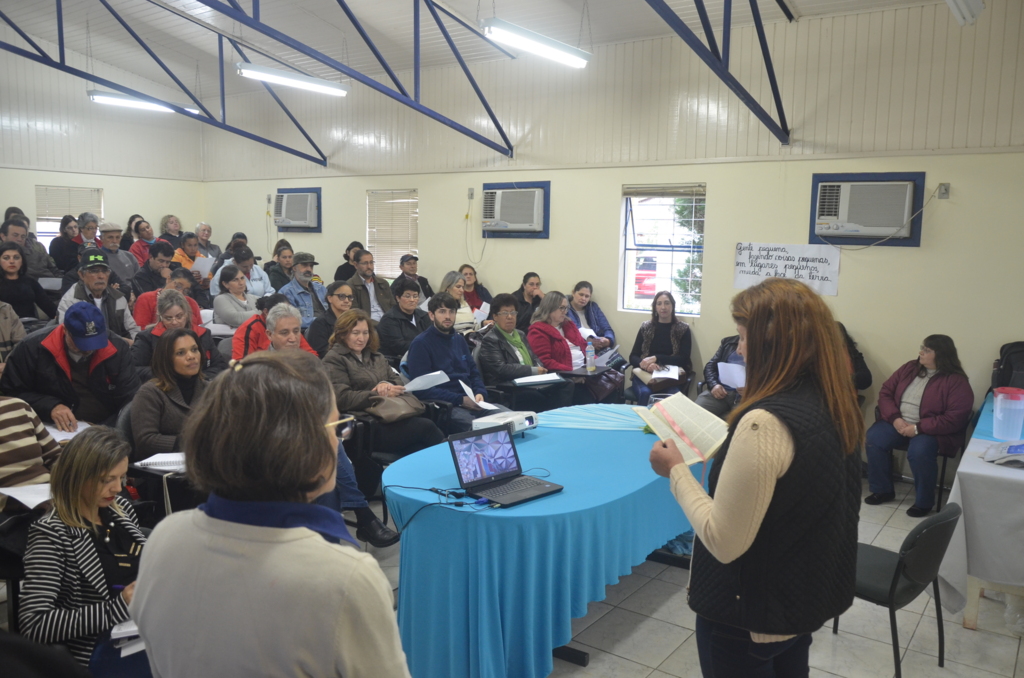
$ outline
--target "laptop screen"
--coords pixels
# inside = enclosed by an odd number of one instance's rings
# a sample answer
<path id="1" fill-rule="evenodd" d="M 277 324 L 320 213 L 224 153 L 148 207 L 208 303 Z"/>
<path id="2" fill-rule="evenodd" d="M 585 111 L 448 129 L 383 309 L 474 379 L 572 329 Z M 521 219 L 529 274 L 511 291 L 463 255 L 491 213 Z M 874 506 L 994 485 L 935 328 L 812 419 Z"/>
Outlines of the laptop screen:
<path id="1" fill-rule="evenodd" d="M 449 442 L 460 479 L 460 483 L 464 487 L 496 479 L 520 474 L 521 470 L 514 444 L 506 427 L 486 429 L 450 437 Z"/>

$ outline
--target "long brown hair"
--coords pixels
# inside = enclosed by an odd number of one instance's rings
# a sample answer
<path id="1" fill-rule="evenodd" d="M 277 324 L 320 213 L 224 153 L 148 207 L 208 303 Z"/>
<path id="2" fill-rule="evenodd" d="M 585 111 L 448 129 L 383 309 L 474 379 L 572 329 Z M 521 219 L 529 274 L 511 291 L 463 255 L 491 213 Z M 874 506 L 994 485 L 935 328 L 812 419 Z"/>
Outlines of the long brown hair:
<path id="1" fill-rule="evenodd" d="M 819 296 L 804 284 L 796 280 L 773 278 L 740 292 L 732 300 L 732 314 L 735 322 L 746 329 L 747 337 L 745 352 L 746 372 L 746 390 L 740 405 L 730 414 L 729 423 L 734 424 L 759 401 L 793 387 L 801 379 L 811 379 L 817 384 L 825 401 L 845 453 L 852 454 L 858 451 L 864 439 L 864 421 L 857 404 L 856 395 L 850 376 L 844 340 L 829 308 Z"/>
<path id="2" fill-rule="evenodd" d="M 937 372 L 941 374 L 957 374 L 965 377 L 967 376 L 961 365 L 953 339 L 947 335 L 933 334 L 925 338 L 922 343 L 924 347 L 934 351 Z M 919 369 L 918 376 L 923 376 L 928 372 L 923 365 Z"/>
<path id="3" fill-rule="evenodd" d="M 341 344 L 345 346 L 345 339 L 355 328 L 359 322 L 366 322 L 369 332 L 369 337 L 365 349 L 371 353 L 378 353 L 380 344 L 379 336 L 375 328 L 375 324 L 367 313 L 360 309 L 350 309 L 339 316 L 334 327 L 334 332 L 330 340 L 329 345 Z"/>
<path id="4" fill-rule="evenodd" d="M 53 509 L 62 522 L 72 527 L 95 529 L 94 525 L 86 516 L 88 507 L 85 495 L 94 492 L 98 485 L 111 470 L 129 456 L 131 449 L 124 437 L 116 429 L 98 425 L 91 426 L 76 436 L 67 444 L 53 468 L 50 479 Z M 122 513 L 120 506 L 115 503 L 110 506 L 115 512 Z"/>

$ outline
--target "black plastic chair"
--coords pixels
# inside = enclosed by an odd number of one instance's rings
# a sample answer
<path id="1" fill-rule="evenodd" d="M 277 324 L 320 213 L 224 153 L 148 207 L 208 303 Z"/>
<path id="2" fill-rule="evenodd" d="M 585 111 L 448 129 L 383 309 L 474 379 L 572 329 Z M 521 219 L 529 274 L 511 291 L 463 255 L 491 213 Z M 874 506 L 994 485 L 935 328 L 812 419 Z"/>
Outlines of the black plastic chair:
<path id="1" fill-rule="evenodd" d="M 6 551 L 0 551 L 0 580 L 6 583 L 8 628 L 9 633 L 18 633 L 19 629 L 18 618 L 20 607 L 20 582 L 25 577 L 24 561 L 13 553 Z"/>
<path id="2" fill-rule="evenodd" d="M 889 612 L 895 667 L 895 678 L 901 678 L 901 663 L 895 612 L 916 599 L 931 583 L 935 602 L 938 631 L 938 667 L 944 667 L 944 635 L 941 605 L 937 576 L 940 565 L 962 512 L 959 504 L 949 503 L 939 513 L 921 521 L 906 537 L 898 553 L 861 543 L 857 546 L 856 597 L 887 608 Z M 837 634 L 839 618 L 835 617 L 832 632 Z"/>

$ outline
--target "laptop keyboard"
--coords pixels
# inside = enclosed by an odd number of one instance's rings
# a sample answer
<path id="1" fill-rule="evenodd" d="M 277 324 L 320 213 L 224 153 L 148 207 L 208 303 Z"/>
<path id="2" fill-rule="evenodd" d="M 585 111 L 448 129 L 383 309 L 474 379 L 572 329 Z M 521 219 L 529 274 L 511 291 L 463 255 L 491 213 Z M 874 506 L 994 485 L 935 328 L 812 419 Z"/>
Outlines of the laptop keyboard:
<path id="1" fill-rule="evenodd" d="M 481 494 L 489 498 L 501 496 L 526 489 L 536 485 L 541 484 L 541 481 L 529 476 L 522 476 L 496 488 L 483 491 Z"/>

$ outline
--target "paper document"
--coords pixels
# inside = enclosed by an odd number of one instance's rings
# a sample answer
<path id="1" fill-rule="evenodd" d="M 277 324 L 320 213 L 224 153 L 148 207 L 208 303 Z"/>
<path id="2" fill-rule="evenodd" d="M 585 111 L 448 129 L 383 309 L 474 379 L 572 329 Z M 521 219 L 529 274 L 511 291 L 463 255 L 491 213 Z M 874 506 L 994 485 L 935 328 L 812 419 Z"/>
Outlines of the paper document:
<path id="1" fill-rule="evenodd" d="M 662 369 L 654 371 L 651 375 L 651 380 L 660 379 L 679 379 L 679 366 L 670 365 L 662 368 Z"/>
<path id="2" fill-rule="evenodd" d="M 121 653 L 120 655 L 122 658 L 146 649 L 144 641 L 140 638 L 133 639 L 121 647 Z"/>
<path id="3" fill-rule="evenodd" d="M 424 390 L 447 383 L 451 380 L 446 373 L 442 371 L 437 371 L 432 373 L 426 374 L 411 380 L 405 385 L 408 392 L 419 391 Z"/>
<path id="4" fill-rule="evenodd" d="M 688 466 L 700 463 L 712 457 L 726 439 L 728 432 L 728 426 L 723 420 L 697 405 L 681 392 L 655 404 L 653 409 L 638 407 L 633 408 L 637 413 L 662 441 L 674 440 Z"/>
<path id="5" fill-rule="evenodd" d="M 595 358 L 595 366 L 600 367 L 606 366 L 609 360 L 616 355 L 619 347 L 617 344 L 616 346 L 609 350 L 603 353 Z"/>
<path id="6" fill-rule="evenodd" d="M 536 384 L 552 383 L 561 381 L 561 377 L 556 373 L 548 373 L 518 378 L 513 380 L 513 384 L 517 386 Z"/>
<path id="7" fill-rule="evenodd" d="M 490 311 L 490 304 L 487 302 L 483 302 L 480 308 L 476 310 L 473 314 L 475 320 L 479 323 L 485 322 L 488 318 Z"/>
<path id="8" fill-rule="evenodd" d="M 136 622 L 129 620 L 118 624 L 111 629 L 110 636 L 112 640 L 131 637 L 140 635 Z"/>
<path id="9" fill-rule="evenodd" d="M 54 291 L 60 290 L 63 282 L 63 278 L 41 277 L 37 281 L 42 289 Z"/>
<path id="10" fill-rule="evenodd" d="M 51 499 L 50 483 L 40 483 L 38 484 L 14 487 L 0 488 L 0 493 L 8 496 L 19 501 L 28 508 L 34 508 L 40 504 Z"/>
<path id="11" fill-rule="evenodd" d="M 87 423 L 79 420 L 77 429 L 71 432 L 59 431 L 55 425 L 46 425 L 45 427 L 50 434 L 54 439 L 58 443 L 70 440 L 91 425 Z"/>
<path id="12" fill-rule="evenodd" d="M 204 278 L 208 276 L 215 262 L 215 259 L 210 257 L 199 257 L 197 256 L 190 270 L 194 272 L 199 272 L 201 277 Z"/>
<path id="13" fill-rule="evenodd" d="M 734 388 L 745 388 L 745 365 L 741 365 L 732 363 L 719 362 L 718 367 L 719 379 L 722 384 Z"/>
<path id="14" fill-rule="evenodd" d="M 460 382 L 466 394 L 470 399 L 475 401 L 475 395 L 472 389 L 464 382 L 460 380 Z M 481 401 L 476 404 L 485 410 L 497 410 L 498 407 L 485 401 Z"/>
<path id="15" fill-rule="evenodd" d="M 580 327 L 578 330 L 585 341 L 589 337 L 597 337 L 596 333 L 592 329 Z"/>
<path id="16" fill-rule="evenodd" d="M 140 467 L 149 468 L 171 472 L 181 472 L 185 471 L 185 454 L 182 452 L 174 452 L 170 453 L 160 453 L 152 456 L 137 463 L 136 466 Z"/>

